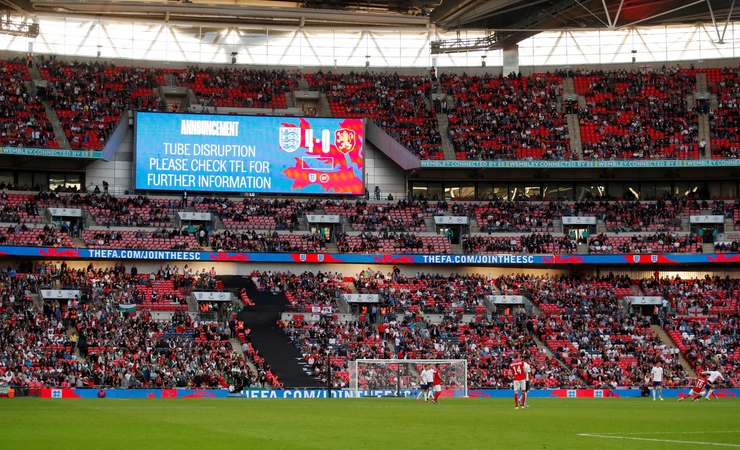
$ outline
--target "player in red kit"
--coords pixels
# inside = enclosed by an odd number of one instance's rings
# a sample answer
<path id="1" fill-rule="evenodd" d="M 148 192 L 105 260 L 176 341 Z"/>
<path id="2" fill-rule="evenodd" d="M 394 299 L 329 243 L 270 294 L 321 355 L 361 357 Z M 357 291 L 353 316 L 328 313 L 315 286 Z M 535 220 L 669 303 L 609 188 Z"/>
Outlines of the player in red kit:
<path id="1" fill-rule="evenodd" d="M 438 403 L 438 399 L 441 394 L 441 378 L 439 372 L 439 368 L 433 368 L 433 397 L 432 402 L 436 404 Z"/>
<path id="2" fill-rule="evenodd" d="M 530 365 L 527 362 L 520 360 L 518 354 L 513 354 L 514 359 L 509 366 L 509 374 L 513 380 L 513 384 L 515 405 L 515 409 L 519 409 L 520 403 L 520 394 L 521 396 L 521 404 L 523 408 L 526 401 L 526 385 L 530 375 L 531 369 Z"/>
<path id="3" fill-rule="evenodd" d="M 690 396 L 693 401 L 698 401 L 699 398 L 703 396 L 704 391 L 707 386 L 707 380 L 704 378 L 697 378 L 693 387 L 685 397 L 680 397 L 677 401 L 682 401 L 686 396 Z"/>

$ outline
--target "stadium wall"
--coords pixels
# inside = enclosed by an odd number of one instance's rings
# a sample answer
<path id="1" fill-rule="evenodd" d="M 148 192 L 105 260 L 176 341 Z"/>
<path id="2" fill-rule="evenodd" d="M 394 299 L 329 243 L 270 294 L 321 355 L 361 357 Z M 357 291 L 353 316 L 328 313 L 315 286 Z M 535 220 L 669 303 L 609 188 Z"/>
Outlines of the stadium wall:
<path id="1" fill-rule="evenodd" d="M 115 152 L 113 160 L 108 162 L 101 160 L 96 161 L 86 168 L 86 186 L 103 186 L 103 181 L 107 181 L 110 185 L 111 193 L 115 195 L 123 194 L 127 190 L 133 193 L 133 170 L 134 164 L 133 141 L 134 135 L 133 130 L 133 126 L 129 126 L 129 130 L 121 144 Z"/>

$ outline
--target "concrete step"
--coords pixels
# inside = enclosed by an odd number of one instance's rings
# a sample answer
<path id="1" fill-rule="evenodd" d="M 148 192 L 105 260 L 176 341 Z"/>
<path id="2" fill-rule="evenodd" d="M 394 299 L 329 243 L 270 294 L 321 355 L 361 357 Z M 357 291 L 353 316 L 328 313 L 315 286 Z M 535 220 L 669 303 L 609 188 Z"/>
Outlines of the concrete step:
<path id="1" fill-rule="evenodd" d="M 573 153 L 577 155 L 577 159 L 583 159 L 582 152 L 582 141 L 578 116 L 577 114 L 567 114 L 567 124 L 569 133 L 570 143 L 570 148 Z"/>
<path id="2" fill-rule="evenodd" d="M 322 117 L 334 117 L 326 94 L 320 93 L 319 100 L 317 108 L 317 116 Z"/>
<path id="3" fill-rule="evenodd" d="M 57 141 L 59 145 L 60 149 L 71 149 L 71 146 L 56 112 L 52 106 L 49 101 L 42 101 L 49 121 L 51 124 Z"/>
<path id="4" fill-rule="evenodd" d="M 566 96 L 573 95 L 576 93 L 574 85 L 574 82 L 573 78 L 564 78 L 563 81 L 563 96 Z"/>
<path id="5" fill-rule="evenodd" d="M 358 294 L 359 292 L 356 288 L 353 282 L 346 282 L 345 284 L 348 289 L 349 289 L 351 294 Z"/>
<path id="6" fill-rule="evenodd" d="M 71 237 L 72 242 L 74 243 L 75 247 L 80 248 L 86 248 L 86 245 L 82 239 L 78 237 Z"/>
<path id="7" fill-rule="evenodd" d="M 301 77 L 298 81 L 298 90 L 301 91 L 309 91 L 310 87 L 308 82 L 305 78 Z"/>
<path id="8" fill-rule="evenodd" d="M 443 152 L 446 160 L 455 160 L 456 158 L 454 148 L 452 142 L 450 141 L 448 132 L 449 128 L 447 114 L 443 113 L 437 113 L 436 116 L 441 139 Z"/>

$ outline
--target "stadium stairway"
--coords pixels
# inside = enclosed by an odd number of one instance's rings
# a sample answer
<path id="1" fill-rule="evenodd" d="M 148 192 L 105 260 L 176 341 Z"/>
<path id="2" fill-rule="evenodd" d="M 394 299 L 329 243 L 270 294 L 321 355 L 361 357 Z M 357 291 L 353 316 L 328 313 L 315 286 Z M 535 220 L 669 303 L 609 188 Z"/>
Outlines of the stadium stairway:
<path id="1" fill-rule="evenodd" d="M 272 371 L 287 388 L 315 388 L 317 384 L 316 380 L 304 370 L 307 366 L 302 355 L 296 347 L 290 343 L 288 337 L 277 325 L 280 313 L 288 307 L 289 303 L 284 294 L 274 295 L 268 292 L 259 292 L 251 279 L 238 276 L 223 276 L 222 280 L 226 289 L 237 289 L 246 288 L 246 293 L 256 306 L 245 307 L 238 315 L 247 328 L 251 329 L 251 341 L 253 346 L 271 367 Z"/>

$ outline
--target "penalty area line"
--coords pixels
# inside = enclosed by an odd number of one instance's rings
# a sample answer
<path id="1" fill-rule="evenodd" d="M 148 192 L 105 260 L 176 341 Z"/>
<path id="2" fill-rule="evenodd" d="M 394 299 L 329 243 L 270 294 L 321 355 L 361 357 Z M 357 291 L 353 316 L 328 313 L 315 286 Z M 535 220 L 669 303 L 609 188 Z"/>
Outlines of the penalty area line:
<path id="1" fill-rule="evenodd" d="M 692 441 L 663 439 L 645 438 L 613 435 L 591 434 L 578 434 L 578 436 L 587 437 L 591 437 L 613 439 L 620 439 L 641 441 L 660 442 L 670 443 L 691 444 L 701 445 L 718 446 L 740 448 L 740 444 L 716 443 L 712 442 Z"/>

